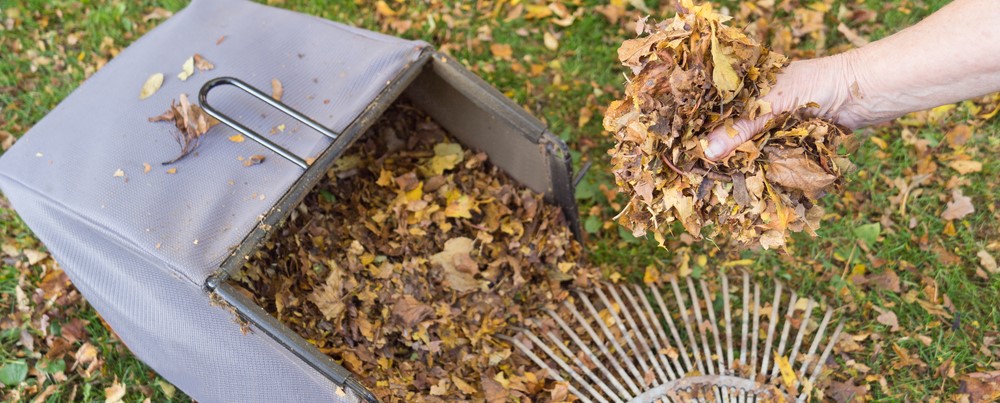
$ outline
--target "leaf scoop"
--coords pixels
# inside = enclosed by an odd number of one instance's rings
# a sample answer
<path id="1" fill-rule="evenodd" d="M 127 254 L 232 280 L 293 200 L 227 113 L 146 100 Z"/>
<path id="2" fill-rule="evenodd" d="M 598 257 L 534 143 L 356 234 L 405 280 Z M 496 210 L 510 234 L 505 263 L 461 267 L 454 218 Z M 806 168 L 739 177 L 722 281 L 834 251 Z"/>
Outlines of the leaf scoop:
<path id="1" fill-rule="evenodd" d="M 722 126 L 734 136 L 733 123 L 740 119 L 752 119 L 771 112 L 769 104 L 758 99 L 768 93 L 788 60 L 724 23 L 730 18 L 714 12 L 709 4 L 695 6 L 691 0 L 681 0 L 675 17 L 656 23 L 641 24 L 640 38 L 624 41 L 618 52 L 621 63 L 632 71 L 623 99 L 613 101 L 606 111 L 603 125 L 616 142 L 609 152 L 616 183 L 630 201 L 616 219 L 639 238 L 651 232 L 662 246 L 678 221 L 689 234 L 701 238 L 704 229 L 713 237 L 724 232 L 740 246 L 782 247 L 790 232 L 806 231 L 814 236 L 825 211 L 816 201 L 826 194 L 839 191 L 845 171 L 853 165 L 837 151 L 852 143 L 853 133 L 829 121 L 805 116 L 806 109 L 819 106 L 811 102 L 793 111 L 776 115 L 749 142 L 739 147 L 734 154 L 717 164 L 704 157 L 709 133 Z"/>

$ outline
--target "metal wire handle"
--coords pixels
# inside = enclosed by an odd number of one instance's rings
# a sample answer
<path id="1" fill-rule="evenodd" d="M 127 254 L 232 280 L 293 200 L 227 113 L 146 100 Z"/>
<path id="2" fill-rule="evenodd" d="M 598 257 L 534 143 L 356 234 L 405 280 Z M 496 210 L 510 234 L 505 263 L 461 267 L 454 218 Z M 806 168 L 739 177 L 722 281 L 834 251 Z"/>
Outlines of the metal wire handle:
<path id="1" fill-rule="evenodd" d="M 304 159 L 250 129 L 221 112 L 217 110 L 208 103 L 207 96 L 212 89 L 221 85 L 231 85 L 245 92 L 275 108 L 298 121 L 334 140 L 338 139 L 339 133 L 334 132 L 317 122 L 252 86 L 234 77 L 219 77 L 208 81 L 201 88 L 199 92 L 199 104 L 207 114 L 233 129 L 248 137 L 277 154 L 294 163 L 305 170 L 309 165 Z"/>

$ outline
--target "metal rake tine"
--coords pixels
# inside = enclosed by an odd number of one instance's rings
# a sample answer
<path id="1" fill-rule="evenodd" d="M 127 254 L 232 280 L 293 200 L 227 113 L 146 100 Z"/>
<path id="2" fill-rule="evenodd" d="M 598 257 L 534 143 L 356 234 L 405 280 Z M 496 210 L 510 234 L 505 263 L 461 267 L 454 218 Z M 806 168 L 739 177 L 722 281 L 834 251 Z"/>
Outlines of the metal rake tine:
<path id="1" fill-rule="evenodd" d="M 618 396 L 625 399 L 630 399 L 633 395 L 626 391 L 623 385 L 619 382 L 617 377 L 604 365 L 603 361 L 594 353 L 592 349 L 583 342 L 579 337 L 576 332 L 571 329 L 566 322 L 550 309 L 545 309 L 546 313 L 559 324 L 562 329 L 570 338 L 579 349 L 585 353 L 590 361 L 599 369 L 618 391 Z M 627 376 L 621 368 L 617 367 L 619 374 L 629 380 Z M 611 356 L 607 353 L 605 348 L 605 355 L 611 360 L 613 364 L 617 364 Z M 638 393 L 638 388 L 633 385 L 634 393 Z M 603 347 L 603 343 L 595 342 L 599 345 Z"/>
<path id="2" fill-rule="evenodd" d="M 663 344 L 668 350 L 674 349 L 667 337 L 662 324 L 658 317 L 654 312 L 649 300 L 642 291 L 642 289 L 638 284 L 633 284 L 637 297 L 642 303 L 651 322 L 655 324 L 654 329 L 656 330 L 660 340 Z M 673 364 L 676 374 L 678 378 L 682 376 L 686 373 L 686 370 L 677 359 L 675 353 L 673 357 L 668 354 L 660 354 L 667 356 Z M 658 343 L 658 348 L 662 348 Z M 668 313 L 664 313 L 664 315 L 669 315 Z"/>
<path id="3" fill-rule="evenodd" d="M 703 319 L 701 313 L 701 305 L 697 293 L 697 289 L 695 286 L 691 277 L 687 277 L 686 282 L 693 309 L 695 320 L 695 325 L 699 333 L 704 351 L 706 364 L 709 374 L 716 374 L 713 366 L 711 349 L 710 349 L 705 329 L 703 325 Z M 693 343 L 697 343 L 697 341 L 692 341 Z"/>
<path id="4" fill-rule="evenodd" d="M 680 351 L 680 355 L 685 365 L 686 371 L 685 373 L 693 371 L 694 367 L 691 362 L 685 345 L 680 338 L 675 324 L 672 317 L 667 309 L 662 296 L 658 288 L 654 287 L 650 287 L 654 293 L 654 297 L 663 315 L 666 320 L 671 333 L 672 338 Z"/>
<path id="5" fill-rule="evenodd" d="M 642 325 L 645 330 L 648 337 L 652 342 L 655 349 L 653 356 L 660 359 L 653 362 L 658 362 L 665 368 L 668 377 L 663 381 L 666 382 L 679 378 L 669 363 L 664 357 L 665 355 L 660 353 L 662 346 L 655 334 L 649 320 L 646 316 L 642 306 L 637 302 L 637 297 L 632 295 L 631 291 L 624 285 L 620 285 L 622 293 L 633 307 L 633 311 L 639 318 Z M 644 299 L 644 296 L 640 295 L 640 299 Z M 654 322 L 657 319 L 653 317 Z"/>
<path id="6" fill-rule="evenodd" d="M 584 381 L 581 376 L 550 348 L 529 330 L 524 328 L 514 327 L 512 325 L 511 329 L 518 331 L 527 337 L 541 349 L 554 361 L 577 382 L 581 385 L 599 402 L 610 403 L 588 383 Z"/>
<path id="7" fill-rule="evenodd" d="M 578 294 L 581 300 L 588 309 L 591 314 L 608 340 L 617 352 L 622 361 L 627 367 L 632 375 L 637 379 L 644 379 L 644 375 L 638 370 L 621 345 L 601 318 L 596 309 L 589 299 L 584 294 Z M 644 382 L 639 389 L 644 390 L 648 389 Z M 608 305 L 607 308 L 609 312 L 613 312 L 612 306 Z M 622 336 L 627 338 L 627 335 Z"/>
<path id="8" fill-rule="evenodd" d="M 770 357 L 775 329 L 779 320 L 780 310 L 780 300 L 782 289 L 782 283 L 776 281 L 775 284 L 776 285 L 774 298 L 772 304 L 772 311 L 769 319 L 768 330 L 765 347 L 763 352 L 764 356 L 760 370 L 760 374 L 767 375 L 770 362 Z"/>
<path id="9" fill-rule="evenodd" d="M 722 344 L 720 340 L 720 330 L 716 318 L 714 306 L 710 297 L 707 283 L 702 279 L 700 279 L 700 284 L 705 301 L 712 333 L 716 348 L 716 354 L 718 358 L 717 366 L 720 374 L 724 374 L 725 372 L 726 363 L 722 348 Z"/>
<path id="10" fill-rule="evenodd" d="M 799 373 L 796 375 L 799 377 L 806 377 L 808 366 L 811 362 L 820 343 L 824 335 L 826 327 L 827 327 L 832 316 L 833 310 L 828 309 L 815 335 L 814 334 L 814 339 L 808 352 L 801 365 Z M 799 383 L 797 380 L 795 387 L 797 387 Z"/>
<path id="11" fill-rule="evenodd" d="M 638 341 L 642 349 L 638 350 L 634 344 L 630 344 L 636 355 L 641 355 L 641 351 L 645 351 L 650 361 L 655 372 L 660 378 L 661 382 L 665 382 L 669 381 L 663 369 L 660 365 L 659 361 L 655 356 L 657 353 L 651 349 L 642 333 L 633 318 L 633 310 L 637 308 L 632 300 L 633 309 L 631 309 L 623 302 L 616 289 L 613 285 L 608 284 L 608 289 L 611 293 L 616 304 L 620 307 L 621 315 L 625 318 L 629 328 L 632 328 L 630 333 L 633 337 L 627 340 L 634 340 Z M 619 327 L 625 332 L 623 324 Z"/>
<path id="12" fill-rule="evenodd" d="M 827 345 L 816 366 L 814 367 L 812 375 L 809 377 L 810 383 L 816 384 L 815 383 L 822 370 L 822 369 L 838 340 L 844 327 L 844 322 L 842 321 L 838 323 L 833 334 L 830 338 Z"/>
<path id="13" fill-rule="evenodd" d="M 641 389 L 632 381 L 633 377 L 627 374 L 625 370 L 614 357 L 607 348 L 606 344 L 601 342 L 599 337 L 596 332 L 577 310 L 575 306 L 564 301 L 564 305 L 571 313 L 577 321 L 585 330 L 591 338 L 594 343 L 616 370 L 623 381 L 628 385 L 633 396 L 640 394 Z M 576 336 L 575 332 L 568 331 L 566 332 L 574 336 L 578 344 L 585 344 Z M 566 329 L 570 329 L 564 322 L 560 324 Z M 560 318 L 557 322 L 563 322 Z M 601 320 L 598 316 L 596 320 Z"/>
<path id="14" fill-rule="evenodd" d="M 515 338 L 502 335 L 496 335 L 495 337 L 508 342 L 512 344 L 519 349 L 533 361 L 537 365 L 541 368 L 546 369 L 549 374 L 549 376 L 559 382 L 565 382 L 567 383 L 569 391 L 575 396 L 581 399 L 581 401 L 588 403 L 592 403 L 592 400 L 583 395 L 579 390 L 574 387 L 572 383 L 567 382 L 559 374 L 556 370 L 552 368 L 543 360 L 539 357 L 529 348 Z"/>
<path id="15" fill-rule="evenodd" d="M 670 280 L 681 315 L 691 348 L 694 354 L 695 360 L 701 373 L 706 374 L 705 364 L 702 362 L 700 352 L 697 343 L 697 339 L 692 331 L 689 317 L 686 305 L 683 301 L 683 295 L 680 290 L 675 277 L 671 276 Z"/>
<path id="16" fill-rule="evenodd" d="M 793 366 L 805 335 L 808 331 L 808 325 L 811 318 L 811 315 L 816 305 L 814 300 L 808 299 L 806 310 L 802 323 L 800 326 L 796 339 L 792 347 L 789 362 Z"/>
<path id="17" fill-rule="evenodd" d="M 732 371 L 734 362 L 732 325 L 731 307 L 728 275 L 724 273 L 722 276 L 722 281 L 724 312 L 724 317 L 726 328 L 727 356 L 727 365 L 726 367 L 727 373 Z"/>
<path id="18" fill-rule="evenodd" d="M 579 368 L 608 396 L 612 398 L 617 402 L 622 402 L 621 398 L 615 399 L 616 395 L 604 381 L 595 374 L 575 355 L 565 345 L 563 341 L 558 338 L 553 332 L 550 331 L 545 334 L 549 339 L 562 353 L 568 357 L 572 357 L 575 365 Z"/>
<path id="19" fill-rule="evenodd" d="M 788 308 L 785 315 L 782 319 L 784 320 L 781 336 L 775 357 L 775 361 L 770 377 L 775 377 L 779 371 L 779 368 L 777 362 L 777 358 L 783 355 L 787 344 L 787 339 L 791 326 L 792 319 L 798 298 L 797 294 L 793 291 L 791 295 Z"/>
<path id="20" fill-rule="evenodd" d="M 759 329 L 760 303 L 760 288 L 758 283 L 754 282 L 753 314 L 753 324 L 752 329 L 753 333 L 751 339 L 751 360 L 750 364 L 752 377 L 756 377 L 757 373 L 757 359 L 758 351 Z"/>
<path id="21" fill-rule="evenodd" d="M 626 343 L 630 349 L 631 355 L 634 360 L 638 362 L 642 370 L 641 374 L 638 379 L 645 380 L 645 376 L 651 369 L 643 357 L 640 350 L 636 345 L 634 340 L 635 336 L 626 328 L 625 323 L 619 316 L 610 301 L 599 286 L 594 288 L 600 299 L 605 306 L 612 317 Z M 628 309 L 622 304 L 616 304 L 623 311 Z M 648 384 L 645 388 L 648 389 Z"/>
<path id="22" fill-rule="evenodd" d="M 742 342 L 740 346 L 741 353 L 740 354 L 740 361 L 741 365 L 745 365 L 746 363 L 748 340 L 749 313 L 750 309 L 749 289 L 750 289 L 749 275 L 745 270 L 743 273 L 743 291 L 742 320 Z"/>

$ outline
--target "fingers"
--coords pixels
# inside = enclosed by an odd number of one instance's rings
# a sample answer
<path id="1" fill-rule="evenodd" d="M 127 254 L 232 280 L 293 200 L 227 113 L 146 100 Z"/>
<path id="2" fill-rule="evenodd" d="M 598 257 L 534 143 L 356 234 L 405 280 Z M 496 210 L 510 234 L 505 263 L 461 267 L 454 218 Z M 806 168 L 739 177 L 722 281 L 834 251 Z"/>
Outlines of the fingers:
<path id="1" fill-rule="evenodd" d="M 754 120 L 739 120 L 733 124 L 732 129 L 736 131 L 735 135 L 730 135 L 730 131 L 724 126 L 715 129 L 708 137 L 708 145 L 705 150 L 705 154 L 708 159 L 713 161 L 717 161 L 727 156 L 743 143 L 749 140 L 759 131 L 764 127 L 766 123 L 772 116 L 772 114 L 766 114 Z"/>

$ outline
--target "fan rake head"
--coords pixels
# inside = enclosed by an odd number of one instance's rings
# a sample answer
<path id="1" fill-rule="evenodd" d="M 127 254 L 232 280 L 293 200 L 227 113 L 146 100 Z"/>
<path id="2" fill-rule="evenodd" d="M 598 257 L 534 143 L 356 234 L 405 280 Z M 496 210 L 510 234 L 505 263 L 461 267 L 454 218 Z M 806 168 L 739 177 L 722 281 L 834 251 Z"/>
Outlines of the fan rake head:
<path id="1" fill-rule="evenodd" d="M 762 287 L 745 272 L 733 276 L 721 273 L 716 281 L 669 278 L 669 287 L 663 288 L 605 284 L 596 288 L 589 295 L 581 292 L 574 301 L 564 301 L 559 310 L 547 310 L 548 316 L 532 320 L 527 328 L 516 328 L 517 335 L 504 338 L 557 381 L 567 382 L 571 393 L 584 402 L 779 401 L 803 401 L 807 399 L 841 333 L 842 322 L 831 332 L 832 309 L 818 314 L 816 301 L 785 292 L 781 283 L 776 281 L 770 296 L 762 296 Z"/>

